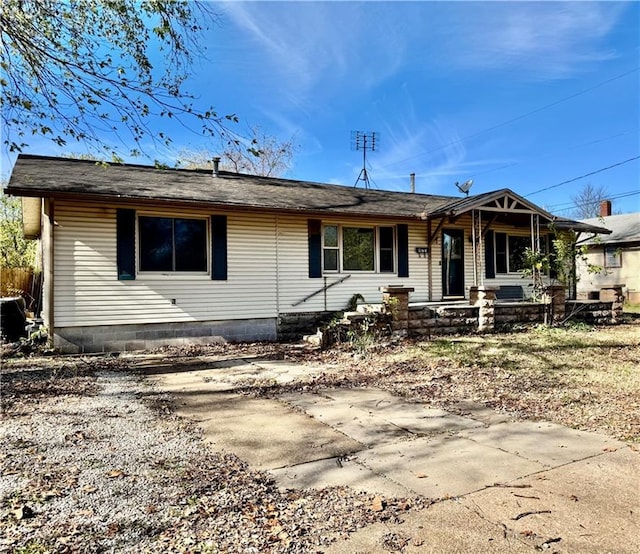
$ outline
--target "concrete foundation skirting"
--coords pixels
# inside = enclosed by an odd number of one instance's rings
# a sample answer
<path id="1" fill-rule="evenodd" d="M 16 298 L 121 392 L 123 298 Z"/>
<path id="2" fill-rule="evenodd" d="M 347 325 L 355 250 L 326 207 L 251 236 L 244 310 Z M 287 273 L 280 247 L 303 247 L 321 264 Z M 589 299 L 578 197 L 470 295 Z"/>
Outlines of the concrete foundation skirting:
<path id="1" fill-rule="evenodd" d="M 207 344 L 222 340 L 233 342 L 276 341 L 277 337 L 277 322 L 275 318 L 256 319 L 195 322 L 183 322 L 98 326 L 70 327 L 57 327 L 55 331 L 54 346 L 63 353 L 75 353 L 144 350 L 165 346 L 189 344 Z"/>

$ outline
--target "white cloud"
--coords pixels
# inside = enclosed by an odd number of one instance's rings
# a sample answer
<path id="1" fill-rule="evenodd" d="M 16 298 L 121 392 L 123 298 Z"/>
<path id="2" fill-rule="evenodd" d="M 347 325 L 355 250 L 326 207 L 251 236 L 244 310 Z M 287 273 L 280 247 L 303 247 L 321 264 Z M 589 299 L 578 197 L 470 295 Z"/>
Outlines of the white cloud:
<path id="1" fill-rule="evenodd" d="M 446 37 L 446 53 L 458 63 L 473 70 L 500 69 L 516 70 L 532 79 L 561 78 L 583 70 L 587 64 L 608 60 L 616 56 L 616 52 L 602 45 L 603 40 L 619 20 L 626 7 L 621 3 L 569 2 L 540 2 L 534 3 L 500 2 L 467 5 L 467 17 L 456 16 L 452 22 L 453 32 Z"/>
<path id="2" fill-rule="evenodd" d="M 256 59 L 261 64 L 268 64 L 270 70 L 280 78 L 281 88 L 288 89 L 290 100 L 311 91 L 315 94 L 324 89 L 334 91 L 348 80 L 348 86 L 366 90 L 392 75 L 402 63 L 406 46 L 402 36 L 395 29 L 384 26 L 383 37 L 379 27 L 384 21 L 385 7 L 358 2 L 339 2 L 257 3 L 229 2 L 222 5 L 226 15 L 236 26 L 249 36 L 256 49 Z"/>

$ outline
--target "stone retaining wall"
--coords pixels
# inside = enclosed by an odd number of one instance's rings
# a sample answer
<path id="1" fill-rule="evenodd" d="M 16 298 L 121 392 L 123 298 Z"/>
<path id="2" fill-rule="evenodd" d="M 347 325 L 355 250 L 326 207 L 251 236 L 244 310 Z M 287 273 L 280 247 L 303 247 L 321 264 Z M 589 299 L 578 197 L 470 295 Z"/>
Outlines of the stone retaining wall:
<path id="1" fill-rule="evenodd" d="M 551 323 L 560 324 L 568 320 L 576 320 L 596 324 L 610 324 L 619 322 L 622 314 L 622 294 L 620 286 L 611 287 L 609 302 L 586 302 L 566 301 L 564 286 L 553 285 L 546 289 L 543 302 L 496 302 L 496 289 L 491 287 L 472 287 L 470 298 L 472 305 L 459 304 L 425 305 L 408 305 L 409 289 L 387 287 L 383 289 L 385 310 L 393 315 L 393 332 L 401 331 L 413 337 L 449 334 L 466 334 L 480 332 L 491 332 L 502 327 L 520 324 Z M 403 308 L 394 311 L 394 306 Z"/>
<path id="2" fill-rule="evenodd" d="M 322 327 L 328 323 L 336 316 L 336 312 L 328 311 L 320 312 L 287 313 L 281 314 L 278 319 L 278 325 L 277 336 L 279 341 L 284 342 L 288 342 L 297 341 L 303 338 L 303 336 L 315 333 L 319 327 Z"/>
<path id="3" fill-rule="evenodd" d="M 409 306 L 409 336 L 423 336 L 472 333 L 477 331 L 479 308 L 474 306 Z"/>
<path id="4" fill-rule="evenodd" d="M 575 321 L 582 322 L 593 325 L 604 325 L 614 323 L 612 316 L 612 302 L 590 301 L 567 301 L 566 306 L 566 316 L 570 317 L 570 321 Z"/>
<path id="5" fill-rule="evenodd" d="M 545 304 L 539 303 L 522 302 L 522 303 L 495 304 L 494 311 L 495 325 L 498 327 L 520 323 L 542 323 L 545 319 L 545 313 L 549 307 Z"/>

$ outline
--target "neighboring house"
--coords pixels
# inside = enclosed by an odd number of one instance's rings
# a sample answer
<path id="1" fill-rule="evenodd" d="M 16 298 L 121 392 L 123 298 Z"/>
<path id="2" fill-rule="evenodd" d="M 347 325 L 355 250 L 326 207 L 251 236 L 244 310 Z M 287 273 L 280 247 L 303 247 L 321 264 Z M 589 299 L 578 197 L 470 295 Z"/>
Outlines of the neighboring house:
<path id="1" fill-rule="evenodd" d="M 554 216 L 507 189 L 463 198 L 374 190 L 223 172 L 165 169 L 134 165 L 107 165 L 81 160 L 19 155 L 6 192 L 23 198 L 25 234 L 41 238 L 44 272 L 43 317 L 57 347 L 67 351 L 135 349 L 218 335 L 231 340 L 275 340 L 286 323 L 344 309 L 352 295 L 361 294 L 367 302 L 381 302 L 380 286 L 397 285 L 414 288 L 412 302 L 444 301 L 468 298 L 471 285 L 523 285 L 524 249 L 529 246 L 548 248 L 550 229 Z M 560 228 L 607 232 L 601 227 L 563 220 Z"/>
<path id="2" fill-rule="evenodd" d="M 584 260 L 577 259 L 578 287 L 578 298 L 597 298 L 601 288 L 615 284 L 624 285 L 623 290 L 627 302 L 636 304 L 640 303 L 640 212 L 617 215 L 611 215 L 611 205 L 610 201 L 604 201 L 601 206 L 601 217 L 584 220 L 583 223 L 590 225 L 599 225 L 610 229 L 612 233 L 606 236 L 598 235 L 583 242 L 589 247 Z M 604 271 L 597 273 L 590 273 L 586 264 L 602 267 Z"/>

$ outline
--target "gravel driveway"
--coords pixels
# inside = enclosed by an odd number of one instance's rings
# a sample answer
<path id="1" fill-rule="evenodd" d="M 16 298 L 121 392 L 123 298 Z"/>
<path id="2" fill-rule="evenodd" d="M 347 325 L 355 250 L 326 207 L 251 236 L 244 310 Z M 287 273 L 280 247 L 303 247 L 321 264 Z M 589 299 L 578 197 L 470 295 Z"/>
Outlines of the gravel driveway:
<path id="1" fill-rule="evenodd" d="M 406 510 L 429 505 L 428 499 L 387 499 L 380 506 L 380 499 L 342 487 L 319 490 L 281 492 L 268 475 L 250 469 L 238 457 L 206 447 L 194 426 L 172 414 L 165 397 L 135 376 L 122 371 L 107 371 L 69 379 L 67 385 L 61 375 L 47 377 L 34 370 L 32 377 L 25 371 L 15 383 L 5 371 L 3 376 L 2 453 L 0 457 L 1 552 L 319 552 L 332 541 L 374 521 L 398 521 Z"/>

